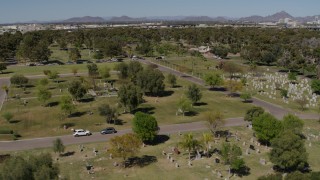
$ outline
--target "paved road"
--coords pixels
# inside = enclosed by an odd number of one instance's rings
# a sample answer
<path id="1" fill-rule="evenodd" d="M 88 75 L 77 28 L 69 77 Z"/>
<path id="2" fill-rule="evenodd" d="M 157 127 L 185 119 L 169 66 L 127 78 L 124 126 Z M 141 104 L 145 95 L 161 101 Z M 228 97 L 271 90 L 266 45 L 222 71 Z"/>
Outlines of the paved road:
<path id="1" fill-rule="evenodd" d="M 14 141 L 0 141 L 0 151 L 10 151 L 25 150 L 39 148 L 51 147 L 53 141 L 57 138 L 61 138 L 61 139 L 65 145 L 78 144 L 88 143 L 93 142 L 105 142 L 109 140 L 114 136 L 129 133 L 131 132 L 131 129 L 124 130 L 119 130 L 117 134 L 102 135 L 98 132 L 92 133 L 94 134 L 90 136 L 80 137 L 74 137 L 71 135 L 51 137 L 38 138 Z M 192 131 L 196 131 L 203 130 L 207 129 L 205 122 L 195 122 L 193 123 L 176 124 L 160 126 L 160 130 L 159 134 L 164 134 L 164 135 L 181 132 Z M 244 125 L 245 123 L 242 118 L 231 118 L 226 120 L 226 126 L 230 127 L 231 126 L 235 126 Z"/>

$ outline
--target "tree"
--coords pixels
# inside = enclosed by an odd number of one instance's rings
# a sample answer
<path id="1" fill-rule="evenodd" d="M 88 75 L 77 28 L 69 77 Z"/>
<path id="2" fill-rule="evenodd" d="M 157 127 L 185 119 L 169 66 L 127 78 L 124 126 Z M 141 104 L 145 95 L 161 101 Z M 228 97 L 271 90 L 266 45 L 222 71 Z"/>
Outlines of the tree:
<path id="1" fill-rule="evenodd" d="M 71 48 L 73 49 L 69 49 L 69 59 L 73 60 L 74 61 L 75 61 L 81 58 L 81 56 L 80 52 L 78 48 Z"/>
<path id="2" fill-rule="evenodd" d="M 212 47 L 212 48 L 211 52 L 217 56 L 223 59 L 225 59 L 227 57 L 229 49 L 223 46 L 215 46 L 217 47 Z"/>
<path id="3" fill-rule="evenodd" d="M 116 136 L 112 138 L 111 137 L 110 144 L 111 148 L 110 150 L 115 157 L 119 157 L 123 158 L 124 162 L 128 157 L 131 157 L 137 154 L 140 150 L 142 142 L 141 141 L 136 135 L 132 134 L 127 134 L 120 136 Z M 124 165 L 125 167 L 125 162 Z"/>
<path id="4" fill-rule="evenodd" d="M 157 134 L 158 130 L 158 125 L 156 120 L 155 117 L 151 116 L 151 115 L 140 112 L 136 112 L 134 117 L 133 120 L 133 131 L 142 141 L 147 142 L 152 142 L 155 138 Z"/>
<path id="5" fill-rule="evenodd" d="M 207 125 L 210 131 L 214 134 L 217 129 L 225 124 L 225 121 L 223 115 L 220 111 L 215 111 L 217 112 L 212 113 L 214 112 L 207 112 L 204 117 L 204 118 L 207 123 Z"/>
<path id="6" fill-rule="evenodd" d="M 200 100 L 202 96 L 202 94 L 199 87 L 198 88 L 195 84 L 191 84 L 193 85 L 188 86 L 188 89 L 186 93 L 186 97 L 194 104 Z"/>
<path id="7" fill-rule="evenodd" d="M 306 108 L 307 103 L 308 105 L 308 99 L 307 101 L 306 96 L 305 98 L 304 96 L 300 98 L 295 100 L 295 101 L 300 107 L 301 111 L 304 111 Z"/>
<path id="8" fill-rule="evenodd" d="M 284 89 L 281 89 L 280 92 L 281 97 L 288 98 L 288 90 Z"/>
<path id="9" fill-rule="evenodd" d="M 52 79 L 55 83 L 56 79 L 60 78 L 59 77 L 59 73 L 56 71 L 49 71 L 48 75 L 46 75 L 50 78 L 48 79 Z"/>
<path id="10" fill-rule="evenodd" d="M 223 71 L 226 71 L 224 72 L 229 73 L 230 79 L 230 80 L 234 78 L 234 74 L 237 73 L 238 73 L 242 72 L 242 68 L 238 65 L 233 62 L 229 62 L 225 63 L 222 67 Z"/>
<path id="11" fill-rule="evenodd" d="M 101 67 L 99 70 L 99 73 L 102 78 L 105 79 L 109 78 L 110 76 L 110 68 L 109 70 L 108 66 L 103 66 L 105 67 Z"/>
<path id="12" fill-rule="evenodd" d="M 138 87 L 131 83 L 124 85 L 119 88 L 118 95 L 119 102 L 125 109 L 126 112 L 127 108 L 130 112 L 137 108 L 139 104 L 141 104 L 143 101 L 142 95 L 143 95 L 139 87 Z"/>
<path id="13" fill-rule="evenodd" d="M 122 62 L 120 63 L 115 66 L 115 70 L 120 72 L 119 74 L 119 78 L 122 79 L 126 79 L 128 76 L 128 65 L 126 63 Z"/>
<path id="14" fill-rule="evenodd" d="M 48 85 L 49 83 L 49 82 L 47 78 L 43 78 L 39 80 L 38 83 L 39 85 L 44 87 Z"/>
<path id="15" fill-rule="evenodd" d="M 284 117 L 283 118 L 282 125 L 283 123 L 283 129 L 286 130 L 290 130 L 299 135 L 300 134 L 302 134 L 303 126 L 304 126 L 304 122 L 298 117 L 294 115 L 290 114 L 289 114 Z"/>
<path id="16" fill-rule="evenodd" d="M 60 109 L 66 114 L 70 114 L 68 115 L 72 114 L 72 113 L 76 108 L 74 104 L 73 105 L 72 97 L 67 95 L 63 95 L 65 96 L 62 96 L 59 105 L 60 103 Z"/>
<path id="17" fill-rule="evenodd" d="M 94 54 L 93 58 L 96 59 L 103 59 L 104 56 L 103 55 L 102 51 L 97 50 Z"/>
<path id="18" fill-rule="evenodd" d="M 72 72 L 75 77 L 78 72 L 78 68 L 77 67 L 73 67 L 71 70 L 71 72 Z"/>
<path id="19" fill-rule="evenodd" d="M 23 87 L 22 86 L 27 84 L 29 80 L 29 79 L 24 76 L 19 74 L 14 74 L 16 75 L 13 75 L 10 79 L 11 84 L 13 84 L 19 87 Z"/>
<path id="20" fill-rule="evenodd" d="M 315 79 L 311 81 L 311 87 L 313 91 L 314 92 L 318 94 L 320 94 L 320 80 L 319 79 Z"/>
<path id="21" fill-rule="evenodd" d="M 148 93 L 153 96 L 158 96 L 162 94 L 165 88 L 164 82 L 163 82 L 165 78 L 162 72 L 156 69 L 157 70 L 149 69 L 151 68 L 147 68 L 146 70 L 139 71 L 137 75 L 135 77 L 133 82 L 137 84 L 146 94 Z"/>
<path id="22" fill-rule="evenodd" d="M 235 80 L 230 80 L 225 83 L 227 87 L 228 90 L 232 93 L 236 93 L 236 92 L 241 90 L 243 86 L 242 83 Z"/>
<path id="23" fill-rule="evenodd" d="M 204 144 L 206 148 L 207 156 L 209 156 L 209 142 L 212 141 L 213 138 L 212 133 L 203 133 L 202 136 L 202 141 Z"/>
<path id="24" fill-rule="evenodd" d="M 187 150 L 188 150 L 189 156 L 189 160 L 191 160 L 191 153 L 195 151 L 197 149 L 201 147 L 201 145 L 200 141 L 197 140 L 193 138 L 193 134 L 191 133 L 187 134 L 184 134 L 183 139 L 179 144 L 181 147 Z"/>
<path id="25" fill-rule="evenodd" d="M 97 77 L 99 73 L 98 66 L 94 63 L 90 64 L 88 64 L 87 67 L 88 71 L 88 75 L 93 78 Z"/>
<path id="26" fill-rule="evenodd" d="M 112 107 L 111 108 L 109 104 L 103 104 L 99 106 L 98 109 L 99 113 L 101 116 L 105 116 L 106 117 L 106 121 L 107 123 L 111 123 L 113 120 L 115 123 L 116 113 L 116 109 Z"/>
<path id="27" fill-rule="evenodd" d="M 238 174 L 242 174 L 247 172 L 244 171 L 247 171 L 244 160 L 239 157 L 242 155 L 242 151 L 240 147 L 234 144 L 232 146 L 228 143 L 223 143 L 222 146 L 221 151 L 221 155 L 225 163 L 225 164 L 230 165 L 230 169 L 234 172 Z"/>
<path id="28" fill-rule="evenodd" d="M 76 81 L 72 81 L 69 85 L 68 89 L 69 93 L 73 96 L 73 98 L 77 100 L 77 101 L 84 97 L 84 96 L 87 92 L 87 90 L 80 81 L 74 80 Z"/>
<path id="29" fill-rule="evenodd" d="M 53 143 L 53 150 L 55 153 L 59 153 L 60 156 L 62 152 L 63 153 L 65 149 L 65 147 L 61 139 L 59 138 L 58 138 L 54 140 Z"/>
<path id="30" fill-rule="evenodd" d="M 7 68 L 6 64 L 2 63 L 0 63 L 0 71 L 2 75 L 3 73 L 3 71 L 7 69 Z"/>
<path id="31" fill-rule="evenodd" d="M 135 81 L 135 79 L 137 76 L 139 72 L 143 71 L 143 68 L 140 62 L 136 61 L 130 61 L 128 65 L 128 75 L 131 79 L 131 80 Z"/>
<path id="32" fill-rule="evenodd" d="M 268 143 L 279 135 L 283 128 L 281 121 L 277 120 L 274 116 L 268 113 L 265 113 L 253 119 L 253 130 L 255 131 L 256 135 L 260 141 L 264 143 Z"/>
<path id="33" fill-rule="evenodd" d="M 116 56 L 121 55 L 123 51 L 122 52 L 122 48 L 120 44 L 121 43 L 119 43 L 112 41 L 107 41 L 109 42 L 105 42 L 103 46 L 103 52 L 105 56 L 109 57 L 113 58 L 112 57 Z"/>
<path id="34" fill-rule="evenodd" d="M 178 106 L 178 112 L 180 112 L 184 115 L 182 116 L 185 116 L 185 113 L 191 111 L 192 107 L 192 102 L 188 99 L 183 97 L 183 98 L 180 99 L 177 104 Z"/>
<path id="35" fill-rule="evenodd" d="M 288 79 L 291 81 L 296 81 L 297 80 L 297 76 L 298 74 L 294 72 L 290 72 L 288 75 Z"/>
<path id="36" fill-rule="evenodd" d="M 6 121 L 10 123 L 10 122 L 14 116 L 11 112 L 6 112 L 2 114 L 2 116 Z"/>
<path id="37" fill-rule="evenodd" d="M 214 88 L 215 86 L 219 86 L 223 84 L 223 79 L 220 73 L 215 72 L 213 73 L 209 73 L 205 75 L 204 79 L 207 85 L 211 86 L 211 88 Z"/>
<path id="38" fill-rule="evenodd" d="M 265 112 L 263 108 L 261 107 L 255 106 L 247 110 L 246 114 L 245 115 L 244 120 L 247 121 L 252 122 L 254 118 L 255 118 L 261 115 Z"/>
<path id="39" fill-rule="evenodd" d="M 249 98 L 250 100 L 251 98 L 252 97 L 250 93 L 245 92 L 241 94 L 240 97 L 240 98 L 244 100 L 244 102 L 248 102 Z"/>
<path id="40" fill-rule="evenodd" d="M 39 87 L 38 88 L 37 94 L 38 100 L 44 104 L 52 97 L 52 93 L 46 88 L 41 86 Z"/>
<path id="41" fill-rule="evenodd" d="M 268 51 L 263 51 L 261 55 L 262 56 L 261 59 L 262 62 L 267 64 L 268 66 L 272 63 L 276 62 L 277 58 L 276 60 L 276 57 L 272 52 Z"/>
<path id="42" fill-rule="evenodd" d="M 175 75 L 170 73 L 167 77 L 167 83 L 169 83 L 173 89 L 175 87 L 177 79 Z"/>
<path id="43" fill-rule="evenodd" d="M 281 135 L 271 141 L 271 145 L 272 149 L 269 155 L 270 159 L 270 161 L 280 168 L 281 169 L 287 172 L 291 172 L 297 170 L 303 171 L 308 165 L 307 161 L 308 157 L 305 146 L 304 145 L 304 140 L 298 135 L 291 131 L 284 131 Z"/>
<path id="44" fill-rule="evenodd" d="M 1 166 L 0 171 L 0 179 L 6 180 L 4 179 L 10 179 L 14 180 L 17 179 L 26 180 L 33 179 L 33 173 L 31 168 L 27 161 L 25 160 L 20 156 L 15 156 L 17 157 L 12 157 L 4 161 L 5 165 L 6 166 Z"/>

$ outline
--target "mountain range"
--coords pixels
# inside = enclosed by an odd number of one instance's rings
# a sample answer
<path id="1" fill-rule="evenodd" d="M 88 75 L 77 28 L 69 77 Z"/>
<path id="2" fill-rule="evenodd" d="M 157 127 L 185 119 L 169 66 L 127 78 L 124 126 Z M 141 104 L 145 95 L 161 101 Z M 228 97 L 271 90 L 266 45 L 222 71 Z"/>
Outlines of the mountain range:
<path id="1" fill-rule="evenodd" d="M 294 17 L 285 11 L 281 11 L 271 15 L 265 16 L 253 15 L 253 16 L 237 18 L 224 17 L 220 16 L 216 17 L 202 16 L 162 16 L 140 17 L 138 18 L 126 16 L 114 17 L 95 17 L 89 16 L 79 17 L 75 17 L 64 20 L 48 21 L 44 22 L 36 21 L 23 22 L 26 23 L 95 23 L 118 22 L 144 22 L 167 21 L 181 21 L 204 22 L 252 22 L 256 23 L 265 22 L 278 22 L 280 19 L 289 18 L 303 23 L 315 20 L 316 16 Z"/>

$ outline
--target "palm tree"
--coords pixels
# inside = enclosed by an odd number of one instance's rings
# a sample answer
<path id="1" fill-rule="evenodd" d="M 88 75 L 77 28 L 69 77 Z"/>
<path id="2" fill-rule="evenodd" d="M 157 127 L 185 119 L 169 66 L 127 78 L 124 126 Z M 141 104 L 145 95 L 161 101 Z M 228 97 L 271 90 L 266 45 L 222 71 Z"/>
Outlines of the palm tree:
<path id="1" fill-rule="evenodd" d="M 179 143 L 181 147 L 188 150 L 189 156 L 189 160 L 191 160 L 191 151 L 195 151 L 194 150 L 201 147 L 201 145 L 200 141 L 199 141 L 195 139 L 193 139 L 193 134 L 191 133 L 187 134 L 185 134 L 183 138 L 183 141 Z"/>
<path id="2" fill-rule="evenodd" d="M 207 156 L 209 155 L 209 142 L 212 141 L 213 138 L 212 133 L 203 133 L 202 141 L 204 144 L 206 148 Z"/>

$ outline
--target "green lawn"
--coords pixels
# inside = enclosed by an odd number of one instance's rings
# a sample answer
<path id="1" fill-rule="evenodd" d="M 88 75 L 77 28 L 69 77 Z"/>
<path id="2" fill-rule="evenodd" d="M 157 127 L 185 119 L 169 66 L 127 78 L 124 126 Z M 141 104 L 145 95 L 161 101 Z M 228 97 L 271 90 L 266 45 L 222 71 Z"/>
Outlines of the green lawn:
<path id="1" fill-rule="evenodd" d="M 60 119 L 62 113 L 58 105 L 51 107 L 45 107 L 36 99 L 28 99 L 28 103 L 25 107 L 22 100 L 12 99 L 4 103 L 2 110 L 2 113 L 7 112 L 11 112 L 15 114 L 13 119 L 17 123 L 7 123 L 4 119 L 0 120 L 0 126 L 3 128 L 11 129 L 21 134 L 23 138 L 27 138 L 48 136 L 70 134 L 70 130 L 65 130 L 61 128 L 62 124 L 67 123 L 73 123 L 75 128 L 85 128 L 94 131 L 100 131 L 105 125 L 105 119 L 99 115 L 98 108 L 102 103 L 107 103 L 113 106 L 117 105 L 117 97 L 101 97 L 92 102 L 83 102 L 77 104 L 77 111 L 84 114 L 78 117 L 67 118 L 63 120 Z M 220 111 L 224 114 L 225 118 L 234 117 L 242 117 L 247 109 L 253 106 L 247 103 L 242 103 L 240 99 L 227 97 L 223 94 L 219 92 L 209 91 L 202 87 L 203 98 L 201 99 L 202 106 L 194 106 L 193 110 L 195 113 L 190 116 L 176 116 L 177 106 L 178 99 L 184 95 L 186 87 L 191 83 L 184 81 L 186 80 L 179 79 L 177 84 L 181 86 L 177 88 L 167 88 L 168 95 L 164 97 L 144 97 L 146 102 L 140 105 L 139 109 L 150 113 L 154 115 L 160 125 L 192 122 L 199 121 L 203 121 L 203 112 L 212 111 Z M 125 129 L 131 127 L 132 114 L 122 114 L 123 109 L 119 108 L 120 117 L 119 118 L 123 123 L 123 125 L 117 125 L 116 129 Z M 35 87 L 27 90 L 31 93 L 29 94 L 23 94 L 23 97 L 31 97 L 36 95 Z M 52 90 L 54 95 L 62 95 L 68 91 L 64 88 L 61 94 L 57 88 Z M 60 97 L 53 97 L 49 102 L 56 104 L 59 102 Z M 125 82 L 119 82 L 115 84 L 118 87 Z M 89 110 L 93 111 L 93 115 L 86 114 Z M 1 139 L 5 139 L 8 137 L 2 137 Z M 17 91 L 23 91 L 19 89 Z M 70 77 L 70 79 L 75 77 Z"/>

